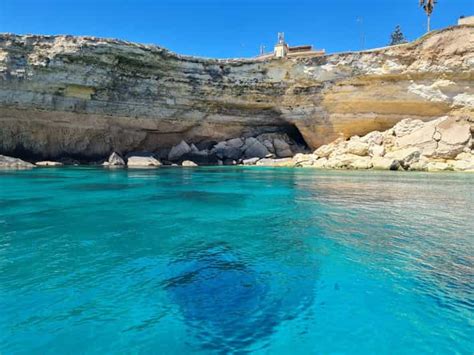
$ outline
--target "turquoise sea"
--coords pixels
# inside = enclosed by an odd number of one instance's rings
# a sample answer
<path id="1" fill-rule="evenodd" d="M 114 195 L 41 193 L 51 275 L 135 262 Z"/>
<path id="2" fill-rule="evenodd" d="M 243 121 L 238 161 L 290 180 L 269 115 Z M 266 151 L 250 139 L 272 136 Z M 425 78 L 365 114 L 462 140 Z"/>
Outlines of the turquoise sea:
<path id="1" fill-rule="evenodd" d="M 22 171 L 0 171 L 0 354 L 187 354 L 191 353 L 336 354 L 473 354 L 474 345 L 474 174 L 436 174 L 389 172 L 325 172 L 306 169 L 223 167 L 194 168 L 167 168 L 140 170 L 85 168 L 57 168 Z"/>

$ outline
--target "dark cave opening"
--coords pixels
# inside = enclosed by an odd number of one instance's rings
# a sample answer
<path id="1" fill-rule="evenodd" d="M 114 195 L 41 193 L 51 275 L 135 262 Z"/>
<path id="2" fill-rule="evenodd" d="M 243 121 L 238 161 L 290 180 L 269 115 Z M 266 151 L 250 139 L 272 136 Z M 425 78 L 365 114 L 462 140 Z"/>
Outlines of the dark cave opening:
<path id="1" fill-rule="evenodd" d="M 305 149 L 305 150 L 310 148 L 309 147 L 300 131 L 295 124 L 289 124 L 284 126 L 283 125 L 282 132 L 287 134 L 290 139 L 291 139 L 297 144 Z"/>

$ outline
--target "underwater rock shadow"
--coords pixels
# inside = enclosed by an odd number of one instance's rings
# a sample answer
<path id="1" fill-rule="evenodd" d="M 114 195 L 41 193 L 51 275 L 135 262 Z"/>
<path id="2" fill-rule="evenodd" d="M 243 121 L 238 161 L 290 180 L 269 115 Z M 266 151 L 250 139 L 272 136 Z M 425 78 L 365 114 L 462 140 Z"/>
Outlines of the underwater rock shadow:
<path id="1" fill-rule="evenodd" d="M 249 266 L 241 256 L 229 246 L 223 243 L 217 243 L 192 250 L 183 258 L 174 262 L 170 266 L 172 273 L 176 275 L 164 281 L 163 285 L 172 300 L 179 308 L 185 321 L 197 343 L 199 348 L 206 350 L 217 350 L 221 352 L 244 351 L 257 342 L 267 339 L 276 331 L 276 327 L 283 322 L 295 318 L 313 303 L 316 278 L 310 283 L 303 283 L 297 278 L 292 278 L 294 284 L 288 285 L 275 278 L 283 272 L 272 270 L 275 265 Z M 306 273 L 309 269 L 301 270 L 289 265 L 291 273 Z"/>

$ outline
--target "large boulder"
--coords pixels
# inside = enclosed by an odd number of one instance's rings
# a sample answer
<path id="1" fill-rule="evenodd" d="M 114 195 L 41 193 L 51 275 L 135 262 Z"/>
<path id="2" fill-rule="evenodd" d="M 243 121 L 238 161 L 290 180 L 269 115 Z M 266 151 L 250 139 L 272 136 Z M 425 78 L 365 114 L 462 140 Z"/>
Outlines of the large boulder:
<path id="1" fill-rule="evenodd" d="M 293 151 L 292 153 L 291 147 L 287 142 L 281 139 L 277 138 L 273 140 L 273 145 L 275 153 L 276 156 L 282 158 L 292 157 L 293 155 Z"/>
<path id="2" fill-rule="evenodd" d="M 250 137 L 245 140 L 245 144 L 243 147 L 244 153 L 244 157 L 248 159 L 248 158 L 252 158 L 256 157 L 261 158 L 265 158 L 269 153 L 268 149 L 258 140 L 256 138 Z"/>
<path id="3" fill-rule="evenodd" d="M 192 149 L 185 141 L 181 141 L 178 145 L 173 146 L 168 155 L 168 160 L 171 161 L 176 161 L 180 160 L 182 156 L 192 151 Z"/>
<path id="4" fill-rule="evenodd" d="M 235 139 L 231 139 L 227 141 L 226 140 L 226 145 L 235 148 L 240 148 L 244 145 L 244 141 L 240 138 L 233 138 Z"/>
<path id="5" fill-rule="evenodd" d="M 438 145 L 435 152 L 435 156 L 438 158 L 454 158 L 466 148 L 470 142 L 471 138 L 470 124 L 464 121 L 460 121 L 453 117 L 440 122 L 437 128 L 437 133 L 439 133 L 439 138 Z"/>
<path id="6" fill-rule="evenodd" d="M 436 132 L 436 128 L 437 122 L 432 121 L 426 123 L 422 126 L 417 128 L 409 133 L 402 136 L 396 139 L 395 144 L 395 149 L 402 149 L 410 147 L 416 147 L 421 150 L 423 155 L 428 156 L 434 155 L 438 144 L 433 138 Z"/>
<path id="7" fill-rule="evenodd" d="M 36 166 L 35 165 L 17 158 L 10 157 L 8 156 L 0 155 L 0 168 L 9 168 L 22 169 L 33 168 Z"/>
<path id="8" fill-rule="evenodd" d="M 109 156 L 109 157 L 107 161 L 102 164 L 105 166 L 109 166 L 113 167 L 122 166 L 126 165 L 124 160 L 118 153 L 114 152 Z"/>
<path id="9" fill-rule="evenodd" d="M 226 142 L 219 142 L 212 150 L 217 156 L 218 158 L 222 160 L 227 159 L 238 160 L 241 158 L 242 154 L 242 150 L 234 145 L 230 145 Z"/>
<path id="10" fill-rule="evenodd" d="M 345 149 L 346 153 L 361 156 L 365 156 L 368 154 L 369 148 L 369 144 L 362 141 L 358 138 L 352 138 L 347 144 Z"/>
<path id="11" fill-rule="evenodd" d="M 441 159 L 452 159 L 458 154 L 468 147 L 472 139 L 470 128 L 470 124 L 455 117 L 441 117 L 441 118 L 425 123 L 420 127 L 419 125 L 408 134 L 402 136 L 396 139 L 395 144 L 397 148 L 417 147 L 421 151 L 421 155 L 432 158 Z"/>
<path id="12" fill-rule="evenodd" d="M 127 156 L 127 166 L 130 167 L 157 167 L 161 166 L 161 162 L 155 158 L 153 154 L 151 153 L 132 153 Z"/>

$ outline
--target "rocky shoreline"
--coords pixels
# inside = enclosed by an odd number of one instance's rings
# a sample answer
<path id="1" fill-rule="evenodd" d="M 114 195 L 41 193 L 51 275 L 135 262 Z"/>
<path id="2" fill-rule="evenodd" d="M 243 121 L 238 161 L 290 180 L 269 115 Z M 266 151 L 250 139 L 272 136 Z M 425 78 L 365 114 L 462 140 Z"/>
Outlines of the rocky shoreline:
<path id="1" fill-rule="evenodd" d="M 312 153 L 304 152 L 308 149 L 297 143 L 285 134 L 277 133 L 260 135 L 256 137 L 236 138 L 216 143 L 209 147 L 197 147 L 194 143 L 190 145 L 183 141 L 169 149 L 155 153 L 147 152 L 132 152 L 123 156 L 117 152 L 112 152 L 108 159 L 97 162 L 89 162 L 88 165 L 102 166 L 107 168 L 120 167 L 136 168 L 145 167 L 175 166 L 190 167 L 220 165 L 231 165 L 287 167 L 329 169 L 367 170 L 446 171 L 474 172 L 474 126 L 472 120 L 445 116 L 426 122 L 416 119 L 404 119 L 387 131 L 373 131 L 362 137 L 353 136 L 349 139 L 340 138 L 329 144 L 321 146 Z M 0 155 L 0 168 L 15 168 L 54 167 L 65 165 L 79 165 L 82 163 L 66 157 L 60 161 L 40 161 L 33 164 L 19 159 Z"/>
<path id="2" fill-rule="evenodd" d="M 0 154 L 36 161 L 53 160 L 69 157 L 84 163 L 103 159 L 113 152 L 122 153 L 124 159 L 131 152 L 153 152 L 162 164 L 167 164 L 169 149 L 184 142 L 196 153 L 209 151 L 220 142 L 229 142 L 232 149 L 233 139 L 254 139 L 263 134 L 286 134 L 312 151 L 341 137 L 363 136 L 372 131 L 385 131 L 407 117 L 426 121 L 441 117 L 474 117 L 474 26 L 464 25 L 434 31 L 413 42 L 401 45 L 358 52 L 349 52 L 302 58 L 227 60 L 203 59 L 181 56 L 159 47 L 110 39 L 86 37 L 0 34 Z M 194 161 L 198 164 L 229 163 L 240 160 L 231 153 L 231 157 L 213 158 L 212 162 Z M 267 159 L 288 159 L 269 150 Z M 205 158 L 212 154 L 194 155 L 192 159 Z M 180 160 L 170 160 L 174 164 L 182 164 Z M 273 162 L 262 160 L 259 165 Z"/>

